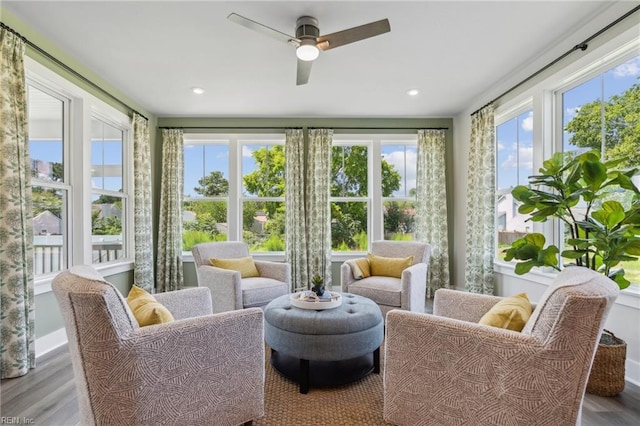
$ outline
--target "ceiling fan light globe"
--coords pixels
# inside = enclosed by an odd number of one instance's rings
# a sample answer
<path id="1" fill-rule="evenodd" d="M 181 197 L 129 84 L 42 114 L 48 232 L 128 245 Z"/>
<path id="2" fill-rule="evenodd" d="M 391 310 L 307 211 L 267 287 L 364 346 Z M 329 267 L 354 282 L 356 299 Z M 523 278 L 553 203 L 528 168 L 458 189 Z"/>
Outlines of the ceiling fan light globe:
<path id="1" fill-rule="evenodd" d="M 315 44 L 301 44 L 296 50 L 296 55 L 300 60 L 307 61 L 312 61 L 316 59 L 319 55 L 319 50 Z"/>

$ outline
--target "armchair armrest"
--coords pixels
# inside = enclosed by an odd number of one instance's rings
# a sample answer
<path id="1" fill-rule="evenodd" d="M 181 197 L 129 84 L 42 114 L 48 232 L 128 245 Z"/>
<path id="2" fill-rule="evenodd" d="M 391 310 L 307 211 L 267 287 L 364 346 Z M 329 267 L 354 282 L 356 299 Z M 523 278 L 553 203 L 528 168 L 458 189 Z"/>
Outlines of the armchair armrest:
<path id="1" fill-rule="evenodd" d="M 210 290 L 206 287 L 197 287 L 174 291 L 153 294 L 155 298 L 170 311 L 176 320 L 212 314 L 212 302 Z"/>
<path id="2" fill-rule="evenodd" d="M 102 384 L 114 388 L 114 396 L 118 395 L 118 406 L 133 412 L 123 418 L 131 419 L 131 424 L 178 423 L 185 418 L 171 418 L 171 404 L 206 404 L 212 411 L 210 419 L 220 418 L 231 424 L 240 424 L 248 419 L 264 416 L 264 402 L 265 358 L 263 334 L 263 311 L 257 307 L 243 310 L 181 320 L 137 329 L 127 340 L 110 371 L 110 378 L 113 382 Z M 119 379 L 131 377 L 132 368 L 139 372 L 136 376 L 143 381 L 134 388 L 147 390 L 142 392 L 134 392 L 129 388 L 118 391 Z M 176 395 L 202 395 L 199 401 L 176 400 Z M 157 383 L 174 383 L 170 386 L 158 386 Z M 238 401 L 242 401 L 242 407 L 238 407 Z M 124 382 L 122 386 L 131 385 Z"/>
<path id="3" fill-rule="evenodd" d="M 291 281 L 291 269 L 289 263 L 266 261 L 262 261 L 254 260 L 255 265 L 261 277 L 264 277 L 273 279 L 287 283 L 289 285 Z"/>
<path id="4" fill-rule="evenodd" d="M 229 270 L 208 265 L 201 265 L 196 268 L 197 277 L 199 286 L 204 286 L 209 288 L 211 293 L 213 312 L 216 313 L 229 311 L 238 309 L 242 309 L 241 273 L 237 271 Z"/>
<path id="5" fill-rule="evenodd" d="M 428 264 L 424 263 L 417 263 L 403 270 L 401 278 L 402 287 L 401 305 L 401 309 L 418 312 L 424 312 L 425 308 L 426 291 L 428 272 Z"/>
<path id="6" fill-rule="evenodd" d="M 349 292 L 348 287 L 356 281 L 353 274 L 353 270 L 350 264 L 346 262 L 343 262 L 340 269 L 341 273 L 341 292 Z"/>
<path id="7" fill-rule="evenodd" d="M 476 323 L 481 319 L 483 315 L 491 309 L 498 302 L 503 299 L 502 297 L 447 289 L 438 289 L 434 295 L 433 311 L 434 315 L 451 318 Z"/>

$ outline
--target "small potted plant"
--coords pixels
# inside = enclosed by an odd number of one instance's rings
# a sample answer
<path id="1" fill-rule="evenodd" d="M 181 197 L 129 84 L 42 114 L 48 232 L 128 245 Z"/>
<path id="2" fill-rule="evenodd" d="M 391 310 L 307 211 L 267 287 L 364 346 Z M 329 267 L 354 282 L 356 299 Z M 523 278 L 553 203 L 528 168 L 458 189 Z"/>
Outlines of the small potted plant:
<path id="1" fill-rule="evenodd" d="M 640 191 L 632 180 L 639 169 L 616 169 L 622 160 L 602 162 L 597 151 L 576 155 L 557 153 L 543 163 L 538 175 L 529 177 L 529 185 L 515 187 L 512 191 L 513 197 L 520 202 L 519 213 L 530 215 L 529 221 L 544 222 L 554 217 L 564 223 L 567 235 L 566 249 L 562 251 L 555 245 L 546 245 L 545 237 L 539 233 L 531 233 L 513 242 L 506 252 L 505 261 L 516 260 L 515 273 L 520 275 L 528 272 L 534 267 L 550 267 L 560 271 L 560 256 L 570 263 L 598 271 L 615 281 L 622 290 L 631 285 L 620 262 L 637 260 L 640 253 Z M 614 336 L 618 360 L 602 363 L 622 365 L 615 374 L 598 372 L 598 359 L 603 346 L 612 347 L 610 336 L 603 332 L 586 391 L 603 396 L 611 396 L 621 392 L 624 387 L 624 360 L 626 356 L 626 344 Z M 595 377 L 610 377 L 615 383 L 604 385 L 601 392 L 593 386 Z"/>
<path id="2" fill-rule="evenodd" d="M 311 289 L 318 297 L 322 297 L 325 291 L 325 289 L 323 279 L 319 274 L 315 274 L 312 279 L 312 282 L 313 286 Z"/>

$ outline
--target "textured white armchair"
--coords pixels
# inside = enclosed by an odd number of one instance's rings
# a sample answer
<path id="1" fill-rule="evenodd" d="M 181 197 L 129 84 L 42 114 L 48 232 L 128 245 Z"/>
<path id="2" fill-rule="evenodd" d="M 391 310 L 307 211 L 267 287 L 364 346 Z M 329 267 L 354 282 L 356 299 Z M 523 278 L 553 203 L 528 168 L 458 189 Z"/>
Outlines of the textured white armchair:
<path id="1" fill-rule="evenodd" d="M 343 291 L 367 297 L 377 303 L 381 309 L 383 316 L 391 309 L 399 309 L 424 313 L 429 260 L 431 248 L 429 244 L 421 242 L 373 241 L 370 253 L 377 256 L 399 258 L 413 256 L 413 264 L 402 272 L 401 278 L 396 278 L 384 276 L 372 276 L 356 280 L 350 263 L 343 263 L 341 267 L 341 283 Z"/>
<path id="2" fill-rule="evenodd" d="M 156 299 L 170 310 L 176 321 L 140 327 L 120 292 L 105 280 L 90 266 L 77 266 L 62 272 L 53 280 L 52 287 L 59 304 L 65 324 L 76 384 L 81 425 L 211 425 L 236 425 L 249 422 L 264 415 L 264 396 L 265 364 L 263 312 L 258 308 L 212 315 L 210 291 L 205 287 L 155 294 Z"/>
<path id="3" fill-rule="evenodd" d="M 618 286 L 606 276 L 583 267 L 570 267 L 563 270 L 544 294 L 521 332 L 478 324 L 479 320 L 502 298 L 445 289 L 436 290 L 434 300 L 434 315 L 397 311 L 388 312 L 386 329 L 384 380 L 384 420 L 397 425 L 465 425 L 474 426 L 497 425 L 579 425 L 582 401 L 598 341 L 609 311 L 619 293 Z"/>
<path id="4" fill-rule="evenodd" d="M 211 291 L 213 302 L 213 309 L 214 313 L 253 307 L 263 307 L 272 300 L 290 292 L 291 272 L 289 263 L 285 263 L 253 260 L 260 277 L 242 278 L 240 272 L 232 270 L 211 266 L 210 258 L 228 259 L 241 258 L 250 256 L 247 244 L 243 242 L 215 242 L 197 244 L 192 249 L 199 286 L 207 286 Z"/>

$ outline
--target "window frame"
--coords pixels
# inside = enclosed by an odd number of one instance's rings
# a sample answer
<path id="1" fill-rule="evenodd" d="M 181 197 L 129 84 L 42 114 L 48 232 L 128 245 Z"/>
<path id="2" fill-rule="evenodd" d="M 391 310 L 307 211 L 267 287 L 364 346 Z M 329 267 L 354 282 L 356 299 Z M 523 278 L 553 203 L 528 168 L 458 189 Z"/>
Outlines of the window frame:
<path id="1" fill-rule="evenodd" d="M 381 164 L 382 154 L 382 145 L 388 145 L 396 143 L 400 145 L 408 145 L 410 140 L 415 142 L 417 148 L 418 137 L 417 132 L 411 133 L 334 133 L 332 142 L 332 146 L 343 146 L 362 145 L 368 147 L 368 180 L 367 197 L 329 197 L 329 202 L 354 201 L 367 200 L 368 217 L 367 221 L 368 231 L 368 249 L 370 252 L 371 242 L 384 239 L 383 199 L 381 186 L 382 178 L 382 168 Z M 350 251 L 346 252 L 332 251 L 331 256 L 332 262 L 338 262 L 366 255 L 366 251 Z M 385 197 L 397 201 L 401 201 L 401 198 Z"/>
<path id="2" fill-rule="evenodd" d="M 29 57 L 25 57 L 26 84 L 46 89 L 47 93 L 53 93 L 68 100 L 68 121 L 64 133 L 68 132 L 68 144 L 63 157 L 67 162 L 64 168 L 65 177 L 70 187 L 67 202 L 67 267 L 82 264 L 92 264 L 91 221 L 91 120 L 92 116 L 98 116 L 123 130 L 123 192 L 130 200 L 123 212 L 123 229 L 128 229 L 127 235 L 122 234 L 127 252 L 123 258 L 113 261 L 93 265 L 102 275 L 111 275 L 133 270 L 133 226 L 133 148 L 130 116 L 89 93 L 71 81 L 56 73 Z M 34 291 L 35 295 L 51 292 L 51 282 L 57 273 L 34 276 Z"/>
<path id="3" fill-rule="evenodd" d="M 67 269 L 71 259 L 72 247 L 70 235 L 71 229 L 69 217 L 70 217 L 70 208 L 72 204 L 71 197 L 73 187 L 70 181 L 70 136 L 69 132 L 70 116 L 69 112 L 71 100 L 67 97 L 55 90 L 53 90 L 35 79 L 27 79 L 26 84 L 28 94 L 30 86 L 62 102 L 62 149 L 63 183 L 43 180 L 37 178 L 31 177 L 30 182 L 31 187 L 36 186 L 63 191 L 62 211 L 65 213 L 61 216 L 62 248 L 62 261 L 60 265 L 60 270 L 41 274 L 36 274 L 34 269 L 34 281 L 46 280 L 50 280 L 62 270 Z"/>
<path id="4" fill-rule="evenodd" d="M 131 129 L 114 120 L 113 114 L 105 115 L 105 109 L 95 107 L 92 109 L 91 120 L 95 119 L 101 121 L 104 125 L 108 125 L 122 132 L 122 159 L 122 191 L 107 190 L 94 187 L 90 184 L 90 190 L 89 203 L 92 204 L 93 195 L 103 195 L 117 197 L 122 199 L 121 220 L 123 250 L 122 257 L 111 261 L 94 263 L 92 255 L 92 266 L 97 267 L 103 265 L 118 263 L 124 259 L 132 258 L 134 240 L 133 239 L 134 230 L 133 213 L 133 155 Z M 94 140 L 93 137 L 89 140 L 89 155 L 91 159 L 92 144 Z M 89 161 L 89 167 L 92 167 L 92 161 Z M 88 211 L 92 211 L 91 205 Z M 92 252 L 93 250 L 93 240 L 92 242 Z M 91 233 L 93 235 L 93 229 Z"/>
<path id="5" fill-rule="evenodd" d="M 494 122 L 498 123 L 499 118 L 528 100 L 532 103 L 534 119 L 533 128 L 533 170 L 537 171 L 545 160 L 556 152 L 562 152 L 563 144 L 562 93 L 578 86 L 584 82 L 640 54 L 640 40 L 634 30 L 630 29 L 597 46 L 581 57 L 559 68 L 554 73 L 535 81 L 526 89 L 497 103 Z M 526 279 L 549 281 L 554 278 L 557 272 L 544 268 L 536 268 L 525 276 L 516 276 L 514 270 L 514 264 L 501 261 L 494 256 L 494 268 L 495 272 Z M 562 233 L 561 224 L 555 219 L 542 224 L 537 223 L 532 232 L 542 232 L 549 244 L 554 244 L 561 248 Z M 640 287 L 640 283 L 632 283 L 632 286 Z"/>
<path id="6" fill-rule="evenodd" d="M 228 226 L 227 241 L 243 241 L 243 233 L 242 206 L 245 201 L 270 201 L 285 202 L 285 197 L 266 197 L 244 196 L 242 192 L 243 185 L 242 154 L 244 145 L 280 145 L 285 146 L 285 133 L 276 132 L 264 133 L 205 133 L 185 132 L 183 136 L 184 145 L 228 145 L 228 164 L 229 188 L 227 200 L 222 197 L 184 197 L 183 201 L 227 201 L 227 222 Z M 258 252 L 250 252 L 252 256 L 258 259 L 280 261 L 285 260 L 285 251 Z M 193 261 L 192 252 L 189 250 L 182 252 L 183 261 Z"/>

